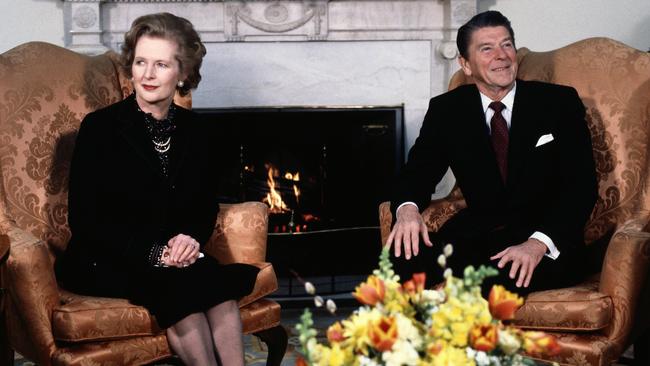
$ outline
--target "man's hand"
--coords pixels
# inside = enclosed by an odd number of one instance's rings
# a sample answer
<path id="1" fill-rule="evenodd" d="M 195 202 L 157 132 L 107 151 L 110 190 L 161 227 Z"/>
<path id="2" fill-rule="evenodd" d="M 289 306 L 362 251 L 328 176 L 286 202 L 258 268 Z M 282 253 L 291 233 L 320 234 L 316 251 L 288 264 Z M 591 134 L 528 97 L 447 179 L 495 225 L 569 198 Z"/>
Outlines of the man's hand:
<path id="1" fill-rule="evenodd" d="M 430 241 L 427 228 L 421 215 L 415 205 L 409 204 L 400 207 L 396 215 L 396 222 L 386 242 L 385 246 L 390 248 L 394 241 L 394 252 L 396 257 L 401 256 L 402 243 L 404 246 L 404 253 L 407 260 L 411 258 L 411 254 L 418 255 L 419 249 L 419 237 L 421 234 L 424 242 L 428 247 L 433 245 Z"/>
<path id="2" fill-rule="evenodd" d="M 519 271 L 519 276 L 516 283 L 516 287 L 528 287 L 532 278 L 533 273 L 536 267 L 542 259 L 547 250 L 547 246 L 537 239 L 532 238 L 521 244 L 509 247 L 489 259 L 493 260 L 500 259 L 497 265 L 499 269 L 503 268 L 508 262 L 512 261 L 509 277 L 514 280 L 517 275 L 517 271 Z"/>

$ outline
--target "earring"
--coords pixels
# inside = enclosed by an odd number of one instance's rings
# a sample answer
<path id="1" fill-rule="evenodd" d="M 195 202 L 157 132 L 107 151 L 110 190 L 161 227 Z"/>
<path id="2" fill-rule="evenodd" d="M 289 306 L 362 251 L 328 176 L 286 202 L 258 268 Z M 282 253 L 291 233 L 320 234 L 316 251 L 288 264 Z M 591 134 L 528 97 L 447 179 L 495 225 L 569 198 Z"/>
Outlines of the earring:
<path id="1" fill-rule="evenodd" d="M 181 88 L 184 86 L 184 82 L 181 80 L 182 81 L 178 81 L 177 85 L 180 89 Z"/>

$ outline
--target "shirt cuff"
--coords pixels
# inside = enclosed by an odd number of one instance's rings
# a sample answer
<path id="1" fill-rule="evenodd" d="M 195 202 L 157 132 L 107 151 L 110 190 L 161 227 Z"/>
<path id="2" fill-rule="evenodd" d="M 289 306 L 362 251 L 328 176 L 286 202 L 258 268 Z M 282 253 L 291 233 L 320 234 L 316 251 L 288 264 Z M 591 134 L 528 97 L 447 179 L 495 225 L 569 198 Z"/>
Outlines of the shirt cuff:
<path id="1" fill-rule="evenodd" d="M 413 202 L 409 201 L 403 203 L 398 206 L 395 212 L 397 217 L 397 211 L 398 213 L 399 209 L 406 205 L 411 205 L 415 206 L 418 210 L 419 211 L 418 205 Z"/>
<path id="2" fill-rule="evenodd" d="M 536 239 L 540 241 L 547 246 L 548 252 L 544 255 L 554 260 L 558 258 L 560 254 L 560 252 L 554 244 L 550 237 L 541 232 L 537 231 L 530 236 L 530 238 Z"/>

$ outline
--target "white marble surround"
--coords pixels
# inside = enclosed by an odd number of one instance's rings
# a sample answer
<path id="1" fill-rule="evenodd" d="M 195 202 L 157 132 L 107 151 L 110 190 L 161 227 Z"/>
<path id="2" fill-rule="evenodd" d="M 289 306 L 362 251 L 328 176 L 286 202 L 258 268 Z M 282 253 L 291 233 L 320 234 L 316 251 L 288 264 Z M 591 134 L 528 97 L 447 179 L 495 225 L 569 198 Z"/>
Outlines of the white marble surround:
<path id="1" fill-rule="evenodd" d="M 183 0 L 65 0 L 66 47 L 85 53 L 100 53 L 109 48 L 118 50 L 124 34 L 134 19 L 143 14 L 165 11 L 190 19 L 209 50 L 202 68 L 203 82 L 193 94 L 194 107 L 307 106 L 333 106 L 404 105 L 406 149 L 410 147 L 416 138 L 430 98 L 445 91 L 451 74 L 457 70 L 455 38 L 457 28 L 477 12 L 476 0 L 295 0 L 291 1 Z"/>

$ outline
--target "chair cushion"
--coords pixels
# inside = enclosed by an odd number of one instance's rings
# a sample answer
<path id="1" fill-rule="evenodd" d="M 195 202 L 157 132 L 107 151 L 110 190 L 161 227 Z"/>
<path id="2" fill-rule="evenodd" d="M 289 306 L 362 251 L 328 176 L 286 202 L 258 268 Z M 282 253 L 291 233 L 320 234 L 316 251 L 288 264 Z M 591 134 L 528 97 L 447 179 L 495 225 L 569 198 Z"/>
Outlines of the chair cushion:
<path id="1" fill-rule="evenodd" d="M 69 342 L 102 341 L 160 334 L 161 330 L 155 320 L 145 308 L 131 304 L 127 299 L 94 297 L 78 295 L 62 290 L 61 294 L 61 305 L 54 309 L 52 319 L 53 333 L 56 341 Z M 260 269 L 253 292 L 240 300 L 239 305 L 242 310 L 242 320 L 244 328 L 257 329 L 263 324 L 272 323 L 276 318 L 279 324 L 279 306 L 277 306 L 277 316 L 270 314 L 266 314 L 267 308 L 272 307 L 273 302 L 257 304 L 257 300 L 277 290 L 277 280 L 272 265 L 268 263 L 256 264 Z M 263 325 L 261 329 L 267 328 Z"/>
<path id="2" fill-rule="evenodd" d="M 72 342 L 99 341 L 133 337 L 138 336 L 149 336 L 161 332 L 146 308 L 131 304 L 127 299 L 82 296 L 62 291 L 61 300 L 62 304 L 54 309 L 52 319 L 54 336 L 57 341 Z"/>
<path id="3" fill-rule="evenodd" d="M 248 305 L 240 309 L 240 313 L 242 321 L 243 331 L 244 334 L 251 334 L 266 329 L 274 327 L 280 324 L 281 310 L 280 305 L 276 302 L 267 298 L 263 298 Z"/>
<path id="4" fill-rule="evenodd" d="M 58 348 L 52 356 L 52 366 L 78 366 L 101 365 L 148 365 L 160 360 L 166 359 L 173 356 L 164 333 L 156 336 L 141 337 L 105 342 L 99 342 L 69 345 L 70 347 L 65 346 Z"/>
<path id="5" fill-rule="evenodd" d="M 528 295 L 523 306 L 517 312 L 513 324 L 525 329 L 534 329 L 547 331 L 580 332 L 586 332 L 595 331 L 607 327 L 610 323 L 614 309 L 612 300 L 610 296 L 598 292 L 598 282 L 594 279 L 576 286 L 562 289 L 534 292 Z"/>

